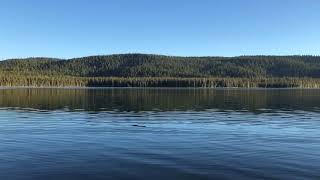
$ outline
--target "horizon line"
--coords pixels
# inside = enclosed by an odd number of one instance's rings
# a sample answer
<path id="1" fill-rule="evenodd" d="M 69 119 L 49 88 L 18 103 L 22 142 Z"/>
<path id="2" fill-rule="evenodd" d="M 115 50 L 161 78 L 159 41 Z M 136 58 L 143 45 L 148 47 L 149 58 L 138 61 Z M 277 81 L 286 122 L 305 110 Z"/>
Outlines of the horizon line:
<path id="1" fill-rule="evenodd" d="M 136 52 L 134 53 L 119 53 L 103 54 L 89 55 L 81 56 L 77 56 L 69 58 L 56 57 L 44 56 L 30 56 L 22 57 L 4 58 L 0 59 L 0 61 L 13 60 L 19 60 L 37 58 L 46 58 L 50 59 L 69 60 L 83 58 L 92 57 L 107 56 L 126 55 L 140 55 L 159 56 L 172 57 L 191 58 L 200 58 L 211 57 L 228 58 L 247 57 L 301 57 L 306 56 L 315 57 L 319 57 L 320 55 L 320 54 L 286 54 L 288 55 L 280 54 L 282 55 L 263 54 L 257 55 L 259 54 L 253 55 L 245 55 L 229 56 L 209 55 L 202 55 L 196 56 L 198 55 L 193 56 L 191 55 L 187 56 L 181 55 L 158 54 L 154 53 L 140 53 Z"/>

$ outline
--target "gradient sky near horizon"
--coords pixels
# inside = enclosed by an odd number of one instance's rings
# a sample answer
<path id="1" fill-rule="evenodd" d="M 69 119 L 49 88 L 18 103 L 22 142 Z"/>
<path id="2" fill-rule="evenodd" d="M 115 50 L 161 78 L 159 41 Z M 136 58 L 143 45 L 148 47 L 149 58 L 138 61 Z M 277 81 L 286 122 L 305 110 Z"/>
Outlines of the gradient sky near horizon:
<path id="1" fill-rule="evenodd" d="M 250 55 L 298 55 L 303 54 L 320 55 L 320 0 L 314 0 L 75 0 L 0 0 L 0 59 L 40 56 L 66 58 L 94 55 L 121 53 L 145 53 L 186 56 L 227 56 Z"/>

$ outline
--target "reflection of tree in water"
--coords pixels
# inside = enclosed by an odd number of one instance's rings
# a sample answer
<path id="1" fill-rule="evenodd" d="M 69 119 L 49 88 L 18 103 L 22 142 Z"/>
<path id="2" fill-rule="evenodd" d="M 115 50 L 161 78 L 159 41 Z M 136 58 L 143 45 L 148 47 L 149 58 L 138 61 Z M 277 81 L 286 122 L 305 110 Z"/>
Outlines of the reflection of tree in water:
<path id="1" fill-rule="evenodd" d="M 30 108 L 44 110 L 57 110 L 66 108 L 70 110 L 76 110 L 81 109 L 89 111 L 112 111 L 116 110 L 121 111 L 163 111 L 186 110 L 192 110 L 199 111 L 208 109 L 229 110 L 244 110 L 255 111 L 261 109 L 282 109 L 305 110 L 314 110 L 320 103 L 320 90 L 266 90 L 255 90 L 215 89 L 6 89 L 0 91 L 0 107 L 5 108 Z"/>

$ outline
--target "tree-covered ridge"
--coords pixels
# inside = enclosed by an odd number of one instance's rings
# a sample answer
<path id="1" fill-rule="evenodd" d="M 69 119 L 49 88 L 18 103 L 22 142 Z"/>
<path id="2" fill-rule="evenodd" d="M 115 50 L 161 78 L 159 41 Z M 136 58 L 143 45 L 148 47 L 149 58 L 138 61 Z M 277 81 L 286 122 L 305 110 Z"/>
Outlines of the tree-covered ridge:
<path id="1" fill-rule="evenodd" d="M 315 78 L 320 78 L 320 56 L 251 56 L 229 57 L 182 57 L 140 54 L 124 54 L 120 55 L 94 56 L 64 60 L 63 59 L 41 58 L 15 59 L 0 61 L 0 74 L 31 75 L 63 76 L 84 77 L 172 77 L 179 78 L 202 77 L 226 77 L 249 78 L 291 77 L 296 78 L 302 77 Z"/>

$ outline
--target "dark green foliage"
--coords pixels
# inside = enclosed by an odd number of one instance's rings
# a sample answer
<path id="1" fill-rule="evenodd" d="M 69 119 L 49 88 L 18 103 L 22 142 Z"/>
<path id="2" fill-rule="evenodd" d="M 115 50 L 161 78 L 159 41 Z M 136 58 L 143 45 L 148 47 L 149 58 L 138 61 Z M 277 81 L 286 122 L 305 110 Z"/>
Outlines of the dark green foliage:
<path id="1" fill-rule="evenodd" d="M 0 62 L 0 72 L 4 72 L 8 71 L 21 74 L 62 75 L 89 77 L 179 77 L 307 77 L 320 78 L 320 57 L 312 56 L 246 56 L 228 58 L 222 57 L 175 57 L 154 55 L 134 54 L 125 54 L 123 55 L 95 56 L 65 60 L 60 60 L 45 58 L 34 58 L 15 60 L 9 60 Z"/>
<path id="2" fill-rule="evenodd" d="M 98 86 L 153 87 L 157 86 L 166 87 L 305 87 L 307 83 L 308 86 L 317 87 L 317 84 L 312 85 L 308 82 L 319 82 L 315 79 L 320 77 L 320 57 L 316 56 L 251 56 L 229 57 L 182 57 L 136 54 L 122 54 L 124 55 L 95 56 L 71 59 L 67 60 L 44 58 L 12 59 L 13 60 L 0 61 L 0 82 L 2 86 Z"/>
<path id="3" fill-rule="evenodd" d="M 179 78 L 135 77 L 82 77 L 60 76 L 22 76 L 10 75 L 8 76 L 0 76 L 0 86 L 10 86 L 8 87 L 17 86 L 40 87 L 200 87 L 204 88 L 225 87 L 252 88 L 320 88 L 320 79 L 308 78 Z"/>

